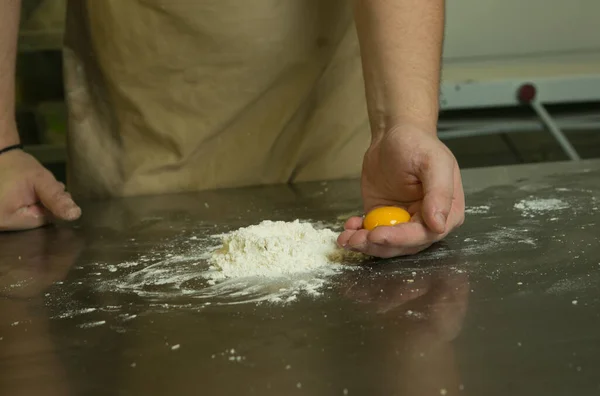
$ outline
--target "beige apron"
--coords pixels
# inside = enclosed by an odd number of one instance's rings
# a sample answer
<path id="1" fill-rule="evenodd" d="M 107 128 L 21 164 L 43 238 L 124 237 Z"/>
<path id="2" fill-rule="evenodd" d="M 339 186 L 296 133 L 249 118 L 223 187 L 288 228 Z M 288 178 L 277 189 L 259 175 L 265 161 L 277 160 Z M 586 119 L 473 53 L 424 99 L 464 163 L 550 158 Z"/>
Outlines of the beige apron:
<path id="1" fill-rule="evenodd" d="M 360 173 L 362 156 L 370 140 L 357 39 L 352 19 L 352 1 L 344 0 L 70 0 L 68 6 L 65 51 L 66 86 L 70 117 L 69 132 L 69 184 L 75 195 L 89 197 L 127 196 L 253 185 L 357 177 Z"/>

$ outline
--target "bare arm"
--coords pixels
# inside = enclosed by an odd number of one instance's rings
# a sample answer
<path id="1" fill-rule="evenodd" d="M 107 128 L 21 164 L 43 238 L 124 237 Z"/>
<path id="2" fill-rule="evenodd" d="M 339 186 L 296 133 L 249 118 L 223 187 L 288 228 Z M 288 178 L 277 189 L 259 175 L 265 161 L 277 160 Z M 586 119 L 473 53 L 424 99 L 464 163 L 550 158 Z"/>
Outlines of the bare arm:
<path id="1" fill-rule="evenodd" d="M 21 0 L 1 0 L 0 3 L 0 148 L 19 143 L 19 138 L 15 124 L 15 75 L 16 53 Z"/>
<path id="2" fill-rule="evenodd" d="M 362 56 L 368 107 L 372 130 L 374 135 L 385 132 L 392 126 L 407 123 L 420 127 L 424 131 L 435 133 L 437 124 L 441 57 L 443 43 L 444 21 L 444 0 L 358 0 L 356 10 L 356 22 Z"/>
<path id="3" fill-rule="evenodd" d="M 370 231 L 363 228 L 363 219 L 359 217 L 350 218 L 345 225 L 345 230 L 338 238 L 338 245 L 376 257 L 390 257 L 417 253 L 443 238 L 464 221 L 464 196 L 458 163 L 450 151 L 437 137 L 437 127 L 441 62 L 444 32 L 445 0 L 356 0 L 356 23 L 360 44 L 368 110 L 372 134 L 372 141 L 364 156 L 361 183 L 364 210 L 367 212 L 379 206 L 400 206 L 411 214 L 411 222 L 390 227 L 378 227 Z"/>
<path id="4" fill-rule="evenodd" d="M 64 190 L 64 186 L 33 157 L 19 150 L 14 150 L 0 155 L 0 231 L 12 231 L 30 229 L 42 226 L 55 218 L 63 220 L 76 220 L 81 214 L 81 210 Z M 15 121 L 15 72 L 21 0 L 0 0 L 0 149 L 20 143 Z"/>

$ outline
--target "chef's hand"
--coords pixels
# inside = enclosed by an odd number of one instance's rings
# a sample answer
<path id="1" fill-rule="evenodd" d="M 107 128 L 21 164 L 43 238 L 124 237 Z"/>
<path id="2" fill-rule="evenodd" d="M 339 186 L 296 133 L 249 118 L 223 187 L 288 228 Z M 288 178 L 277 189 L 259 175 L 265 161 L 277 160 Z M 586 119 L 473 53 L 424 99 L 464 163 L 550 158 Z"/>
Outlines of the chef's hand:
<path id="1" fill-rule="evenodd" d="M 20 150 L 14 150 L 0 155 L 0 231 L 14 231 L 38 228 L 50 222 L 53 217 L 61 220 L 70 221 L 75 220 L 81 216 L 81 210 L 74 202 L 69 193 L 65 192 L 65 186 L 56 180 L 52 174 L 41 165 L 38 161 L 28 154 Z"/>
<path id="2" fill-rule="evenodd" d="M 434 133 L 427 132 L 411 125 L 401 125 L 374 140 L 364 156 L 361 187 L 365 213 L 379 206 L 398 206 L 406 209 L 412 215 L 411 222 L 389 227 L 378 227 L 371 231 L 362 229 L 362 217 L 352 217 L 345 223 L 345 231 L 337 238 L 340 246 L 373 256 L 385 258 L 418 253 L 445 237 L 454 229 L 462 224 L 464 220 L 465 201 L 459 167 L 453 155 Z"/>

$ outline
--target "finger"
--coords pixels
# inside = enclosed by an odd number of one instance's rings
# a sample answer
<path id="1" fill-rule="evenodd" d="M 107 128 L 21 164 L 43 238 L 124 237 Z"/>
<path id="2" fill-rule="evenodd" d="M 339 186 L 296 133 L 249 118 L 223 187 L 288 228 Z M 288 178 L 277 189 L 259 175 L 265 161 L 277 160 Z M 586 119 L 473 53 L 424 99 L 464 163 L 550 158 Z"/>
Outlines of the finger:
<path id="1" fill-rule="evenodd" d="M 367 237 L 370 231 L 363 229 L 359 229 L 361 230 L 354 231 L 348 240 L 347 247 L 360 251 L 366 247 L 367 243 Z"/>
<path id="2" fill-rule="evenodd" d="M 345 224 L 344 227 L 345 230 L 358 230 L 362 228 L 363 221 L 362 217 L 355 216 L 348 219 Z"/>
<path id="3" fill-rule="evenodd" d="M 423 224 L 419 222 L 410 222 L 394 226 L 377 227 L 369 234 L 368 238 L 369 242 L 379 245 L 391 247 L 414 248 L 426 245 L 430 245 L 439 239 L 439 234 L 432 232 Z"/>
<path id="4" fill-rule="evenodd" d="M 343 248 L 347 247 L 349 243 L 349 241 L 356 231 L 354 230 L 344 230 L 338 237 L 337 242 L 338 246 L 342 247 Z"/>
<path id="5" fill-rule="evenodd" d="M 364 230 L 359 230 L 354 232 L 348 231 L 344 238 L 348 238 L 345 248 L 353 250 L 373 257 L 386 258 L 415 254 L 431 245 L 433 242 L 426 242 L 420 245 L 406 245 L 386 243 L 385 242 L 379 243 L 373 242 L 371 235 L 377 230 L 384 228 L 395 228 L 393 227 L 379 227 L 372 231 Z"/>
<path id="6" fill-rule="evenodd" d="M 81 210 L 75 203 L 68 193 L 66 193 L 60 183 L 56 181 L 54 177 L 49 173 L 44 174 L 34 181 L 34 185 L 35 191 L 44 207 L 46 207 L 56 218 L 69 221 L 75 220 L 81 216 Z"/>
<path id="7" fill-rule="evenodd" d="M 38 205 L 31 205 L 19 209 L 10 216 L 4 228 L 8 230 L 15 231 L 29 230 L 41 227 L 49 223 L 49 219 L 45 214 L 44 208 Z"/>
<path id="8" fill-rule="evenodd" d="M 454 223 L 453 224 L 455 228 L 462 226 L 465 220 L 465 198 L 464 191 L 462 183 L 462 178 L 458 164 L 455 164 L 454 169 L 454 180 L 455 180 L 453 201 L 451 215 L 453 218 L 452 213 L 456 214 L 453 219 Z"/>
<path id="9" fill-rule="evenodd" d="M 435 158 L 429 157 L 422 166 L 420 178 L 423 185 L 424 198 L 422 211 L 424 220 L 428 227 L 436 233 L 441 234 L 445 232 L 447 227 L 447 219 L 450 213 L 454 192 L 454 158 L 450 155 L 446 156 L 440 156 Z"/>
<path id="10" fill-rule="evenodd" d="M 404 247 L 383 245 L 379 245 L 371 242 L 367 242 L 366 244 L 359 249 L 354 249 L 357 251 L 369 256 L 381 258 L 388 258 L 406 256 L 414 255 L 429 247 L 430 245 L 419 246 L 415 247 Z"/>

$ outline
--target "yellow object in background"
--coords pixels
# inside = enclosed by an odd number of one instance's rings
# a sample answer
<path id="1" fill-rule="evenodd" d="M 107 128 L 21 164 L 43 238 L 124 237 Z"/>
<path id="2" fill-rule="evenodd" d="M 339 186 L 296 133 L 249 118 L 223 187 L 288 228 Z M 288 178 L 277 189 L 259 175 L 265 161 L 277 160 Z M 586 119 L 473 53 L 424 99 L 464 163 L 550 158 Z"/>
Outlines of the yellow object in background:
<path id="1" fill-rule="evenodd" d="M 375 208 L 366 215 L 363 221 L 363 229 L 372 230 L 379 226 L 392 226 L 398 224 L 409 222 L 411 217 L 407 211 L 398 207 L 387 206 L 383 207 Z"/>

